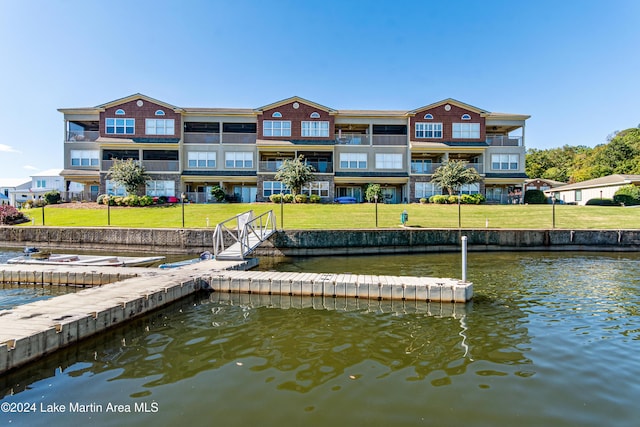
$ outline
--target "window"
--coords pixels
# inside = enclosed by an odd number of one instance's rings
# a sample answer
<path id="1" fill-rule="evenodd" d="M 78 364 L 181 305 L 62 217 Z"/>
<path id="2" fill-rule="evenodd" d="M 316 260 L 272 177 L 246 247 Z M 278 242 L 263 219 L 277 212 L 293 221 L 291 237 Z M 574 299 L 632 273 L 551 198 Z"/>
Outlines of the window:
<path id="1" fill-rule="evenodd" d="M 146 183 L 146 195 L 154 197 L 167 196 L 175 196 L 175 181 L 151 180 Z"/>
<path id="2" fill-rule="evenodd" d="M 471 120 L 471 116 L 468 114 L 463 114 L 461 117 L 462 120 Z"/>
<path id="3" fill-rule="evenodd" d="M 279 181 L 263 181 L 263 197 L 267 198 L 273 194 L 289 194 L 291 190 L 284 185 L 284 184 Z"/>
<path id="4" fill-rule="evenodd" d="M 340 153 L 340 169 L 367 169 L 367 153 Z"/>
<path id="5" fill-rule="evenodd" d="M 99 150 L 70 150 L 71 166 L 99 166 Z"/>
<path id="6" fill-rule="evenodd" d="M 453 138 L 458 139 L 475 139 L 480 138 L 480 123 L 453 123 Z"/>
<path id="7" fill-rule="evenodd" d="M 253 152 L 225 152 L 225 168 L 253 168 Z"/>
<path id="8" fill-rule="evenodd" d="M 317 195 L 321 197 L 329 197 L 329 181 L 313 181 L 304 185 L 301 190 L 301 193 L 309 196 L 313 195 Z"/>
<path id="9" fill-rule="evenodd" d="M 263 123 L 263 136 L 269 136 L 273 137 L 284 136 L 291 136 L 291 121 L 274 121 L 264 120 Z"/>
<path id="10" fill-rule="evenodd" d="M 428 198 L 434 195 L 438 195 L 442 194 L 442 187 L 441 187 L 435 183 L 429 182 L 415 182 L 415 198 Z"/>
<path id="11" fill-rule="evenodd" d="M 279 112 L 274 112 L 272 115 L 273 118 L 282 118 L 282 114 Z"/>
<path id="12" fill-rule="evenodd" d="M 577 202 L 582 201 L 582 190 L 575 190 L 575 201 Z"/>
<path id="13" fill-rule="evenodd" d="M 493 170 L 519 170 L 519 155 L 515 154 L 495 154 L 491 156 L 492 165 L 491 166 Z"/>
<path id="14" fill-rule="evenodd" d="M 119 109 L 115 111 L 115 115 L 125 115 L 125 111 L 123 109 Z"/>
<path id="15" fill-rule="evenodd" d="M 376 169 L 402 169 L 403 158 L 403 154 L 381 153 L 376 153 Z"/>
<path id="16" fill-rule="evenodd" d="M 411 173 L 418 174 L 431 174 L 433 170 L 432 163 L 432 159 L 411 159 Z"/>
<path id="17" fill-rule="evenodd" d="M 106 134 L 135 134 L 135 119 L 113 118 L 106 118 Z"/>
<path id="18" fill-rule="evenodd" d="M 310 114 L 310 118 L 314 119 L 318 119 L 320 118 L 320 114 L 316 112 L 314 112 Z"/>
<path id="19" fill-rule="evenodd" d="M 45 179 L 37 179 L 36 182 L 36 188 L 47 188 L 47 183 Z"/>
<path id="20" fill-rule="evenodd" d="M 175 122 L 174 119 L 146 119 L 146 135 L 175 135 L 174 126 Z"/>
<path id="21" fill-rule="evenodd" d="M 188 154 L 188 168 L 216 168 L 216 152 L 207 152 L 190 151 Z"/>
<path id="22" fill-rule="evenodd" d="M 157 110 L 155 113 L 156 116 L 164 116 L 165 114 L 165 112 L 161 110 Z"/>
<path id="23" fill-rule="evenodd" d="M 110 180 L 106 180 L 105 186 L 106 194 L 116 196 L 125 196 L 128 194 L 127 193 L 124 187 Z"/>
<path id="24" fill-rule="evenodd" d="M 442 138 L 442 123 L 416 123 L 415 134 L 415 138 Z"/>
<path id="25" fill-rule="evenodd" d="M 302 121 L 302 129 L 301 136 L 306 137 L 329 137 L 329 121 Z"/>
<path id="26" fill-rule="evenodd" d="M 431 120 L 433 119 L 433 115 L 428 113 L 428 115 L 427 113 L 424 117 L 424 119 Z"/>
<path id="27" fill-rule="evenodd" d="M 464 184 L 460 189 L 460 194 L 479 194 L 480 192 L 480 187 L 479 183 L 475 183 L 471 184 Z"/>

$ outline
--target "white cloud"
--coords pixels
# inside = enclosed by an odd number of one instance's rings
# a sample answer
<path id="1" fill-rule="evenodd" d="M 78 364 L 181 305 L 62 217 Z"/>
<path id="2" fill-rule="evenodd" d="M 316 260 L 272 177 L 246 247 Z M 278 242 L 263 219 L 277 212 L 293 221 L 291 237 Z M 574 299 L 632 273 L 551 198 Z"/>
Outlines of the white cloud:
<path id="1" fill-rule="evenodd" d="M 38 170 L 40 169 L 34 166 L 29 165 L 25 165 L 24 167 L 23 165 L 23 169 L 30 170 Z"/>
<path id="2" fill-rule="evenodd" d="M 0 144 L 0 152 L 17 153 L 19 153 L 19 151 L 10 146 L 4 144 Z"/>

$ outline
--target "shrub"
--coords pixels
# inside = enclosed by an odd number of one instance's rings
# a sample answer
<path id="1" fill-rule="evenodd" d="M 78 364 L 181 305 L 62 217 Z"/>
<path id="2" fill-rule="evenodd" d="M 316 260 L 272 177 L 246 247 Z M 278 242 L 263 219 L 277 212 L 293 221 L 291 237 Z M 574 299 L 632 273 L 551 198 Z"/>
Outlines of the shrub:
<path id="1" fill-rule="evenodd" d="M 291 194 L 285 194 L 284 197 L 284 203 L 292 203 L 294 200 L 294 196 Z"/>
<path id="2" fill-rule="evenodd" d="M 104 204 L 108 203 L 106 201 L 108 196 L 106 194 L 102 194 L 97 197 L 96 202 L 99 204 Z"/>
<path id="3" fill-rule="evenodd" d="M 166 204 L 168 199 L 167 198 L 166 196 L 159 196 L 157 199 L 157 204 Z"/>
<path id="4" fill-rule="evenodd" d="M 524 203 L 531 204 L 543 204 L 547 203 L 547 198 L 542 190 L 531 189 L 525 191 L 524 199 Z"/>
<path id="5" fill-rule="evenodd" d="M 311 203 L 319 203 L 321 202 L 321 198 L 320 196 L 316 194 L 312 194 L 309 199 Z"/>
<path id="6" fill-rule="evenodd" d="M 273 194 L 269 196 L 269 200 L 274 203 L 281 203 L 282 195 L 280 194 Z"/>
<path id="7" fill-rule="evenodd" d="M 428 201 L 428 199 L 424 198 L 420 198 L 419 201 L 422 204 L 426 204 Z"/>
<path id="8" fill-rule="evenodd" d="M 140 206 L 149 206 L 153 204 L 153 197 L 146 195 L 139 198 L 139 200 Z"/>
<path id="9" fill-rule="evenodd" d="M 19 224 L 30 220 L 21 212 L 17 210 L 14 206 L 8 205 L 0 205 L 0 225 L 10 225 Z"/>
<path id="10" fill-rule="evenodd" d="M 592 199 L 589 199 L 586 203 L 587 206 L 619 206 L 620 204 L 621 203 L 615 201 L 612 199 L 605 199 L 596 198 Z"/>
<path id="11" fill-rule="evenodd" d="M 221 202 L 225 200 L 225 193 L 223 189 L 220 186 L 216 185 L 211 188 L 211 194 L 215 199 L 217 202 Z"/>
<path id="12" fill-rule="evenodd" d="M 440 204 L 446 204 L 448 201 L 448 196 L 442 195 L 434 195 L 429 198 L 429 202 L 431 203 Z"/>
<path id="13" fill-rule="evenodd" d="M 458 196 L 452 195 L 451 195 L 447 197 L 447 203 L 452 204 L 457 204 L 458 202 Z"/>
<path id="14" fill-rule="evenodd" d="M 618 189 L 615 194 L 613 199 L 615 202 L 629 206 L 630 205 L 636 205 L 640 204 L 640 187 L 633 185 L 626 185 Z"/>
<path id="15" fill-rule="evenodd" d="M 53 190 L 48 192 L 43 195 L 43 198 L 46 204 L 55 204 L 59 203 L 61 199 L 61 194 L 57 191 Z"/>
<path id="16" fill-rule="evenodd" d="M 294 199 L 295 201 L 295 203 L 307 203 L 308 199 L 308 196 L 305 194 L 297 194 Z"/>

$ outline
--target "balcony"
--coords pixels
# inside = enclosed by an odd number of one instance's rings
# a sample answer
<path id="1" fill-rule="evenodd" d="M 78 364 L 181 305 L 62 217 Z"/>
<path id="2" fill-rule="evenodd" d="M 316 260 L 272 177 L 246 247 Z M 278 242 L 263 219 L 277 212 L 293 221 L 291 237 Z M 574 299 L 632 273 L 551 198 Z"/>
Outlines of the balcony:
<path id="1" fill-rule="evenodd" d="M 336 144 L 341 145 L 370 145 L 369 135 L 365 134 L 361 134 L 345 133 L 340 134 L 336 134 L 335 137 Z"/>
<path id="2" fill-rule="evenodd" d="M 179 161 L 171 160 L 143 160 L 142 165 L 147 172 L 175 172 L 179 171 Z M 101 170 L 106 171 L 110 169 L 113 166 L 114 162 L 113 160 L 102 160 L 101 163 Z"/>
<path id="3" fill-rule="evenodd" d="M 436 169 L 443 165 L 443 163 L 431 163 L 413 162 L 412 160 L 411 167 L 411 174 L 419 174 L 430 175 L 434 173 Z M 480 174 L 484 174 L 484 165 L 477 163 L 466 163 L 465 168 L 474 168 Z"/>
<path id="4" fill-rule="evenodd" d="M 97 140 L 99 136 L 99 131 L 85 131 L 79 130 L 77 131 L 68 131 L 66 137 L 66 142 L 92 142 Z"/>
<path id="5" fill-rule="evenodd" d="M 407 135 L 379 135 L 373 134 L 373 146 L 380 145 L 403 146 L 407 146 Z"/>
<path id="6" fill-rule="evenodd" d="M 316 173 L 333 173 L 333 163 L 329 160 L 325 161 L 310 161 L 304 162 L 313 167 Z M 274 173 L 278 171 L 283 162 L 279 160 L 277 161 L 260 161 L 258 165 L 258 172 L 269 172 Z"/>
<path id="7" fill-rule="evenodd" d="M 184 143 L 195 143 L 216 144 L 220 143 L 220 133 L 193 132 L 184 132 Z"/>
<path id="8" fill-rule="evenodd" d="M 223 133 L 221 136 L 223 144 L 256 144 L 256 139 L 257 133 Z"/>
<path id="9" fill-rule="evenodd" d="M 522 136 L 494 135 L 487 135 L 486 142 L 491 146 L 509 146 L 513 147 L 522 146 Z"/>

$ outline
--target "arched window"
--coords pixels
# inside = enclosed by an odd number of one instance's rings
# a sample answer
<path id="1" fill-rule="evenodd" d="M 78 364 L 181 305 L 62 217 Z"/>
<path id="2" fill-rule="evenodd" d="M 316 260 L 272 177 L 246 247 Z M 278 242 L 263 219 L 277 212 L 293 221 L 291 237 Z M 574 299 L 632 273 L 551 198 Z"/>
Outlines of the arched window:
<path id="1" fill-rule="evenodd" d="M 155 113 L 156 116 L 164 116 L 165 114 L 165 112 L 161 110 L 157 110 Z"/>
<path id="2" fill-rule="evenodd" d="M 315 119 L 320 118 L 320 114 L 316 112 L 312 112 L 314 113 L 311 113 L 310 118 L 314 118 Z"/>
<path id="3" fill-rule="evenodd" d="M 471 116 L 468 114 L 463 114 L 461 118 L 463 120 L 471 120 Z"/>
<path id="4" fill-rule="evenodd" d="M 122 109 L 118 109 L 115 111 L 115 115 L 125 115 L 125 111 Z"/>
<path id="5" fill-rule="evenodd" d="M 282 114 L 281 113 L 276 111 L 276 113 L 275 111 L 272 115 L 272 117 L 277 118 L 282 118 Z"/>
<path id="6" fill-rule="evenodd" d="M 426 119 L 432 120 L 433 119 L 433 115 L 428 113 L 429 114 L 427 114 L 423 117 Z"/>

